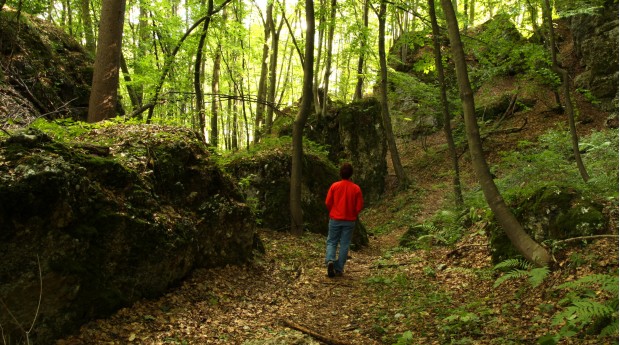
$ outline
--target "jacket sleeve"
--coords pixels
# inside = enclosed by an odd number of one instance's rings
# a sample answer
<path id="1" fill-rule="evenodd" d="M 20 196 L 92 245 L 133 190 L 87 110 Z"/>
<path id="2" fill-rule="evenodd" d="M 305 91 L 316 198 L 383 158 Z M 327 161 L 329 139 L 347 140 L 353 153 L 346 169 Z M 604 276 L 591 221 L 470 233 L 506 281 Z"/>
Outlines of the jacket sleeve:
<path id="1" fill-rule="evenodd" d="M 358 215 L 361 211 L 363 208 L 364 204 L 363 197 L 361 191 L 362 190 L 358 190 L 356 201 L 356 215 Z"/>
<path id="2" fill-rule="evenodd" d="M 332 187 L 329 188 L 325 201 L 325 205 L 326 205 L 328 211 L 331 211 L 333 204 L 333 196 Z"/>

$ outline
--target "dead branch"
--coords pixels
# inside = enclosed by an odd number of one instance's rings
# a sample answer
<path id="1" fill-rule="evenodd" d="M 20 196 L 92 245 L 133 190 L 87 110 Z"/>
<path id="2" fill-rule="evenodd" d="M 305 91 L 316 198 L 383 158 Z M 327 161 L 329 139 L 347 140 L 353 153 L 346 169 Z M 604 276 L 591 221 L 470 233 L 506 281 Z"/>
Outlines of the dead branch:
<path id="1" fill-rule="evenodd" d="M 297 324 L 285 319 L 281 319 L 281 322 L 288 327 L 299 331 L 312 337 L 329 345 L 350 345 L 350 344 L 318 333 L 301 325 Z"/>
<path id="2" fill-rule="evenodd" d="M 558 244 L 571 242 L 585 240 L 597 239 L 608 238 L 618 239 L 620 237 L 617 235 L 593 235 L 589 236 L 582 236 L 556 241 L 555 244 Z"/>
<path id="3" fill-rule="evenodd" d="M 486 133 L 485 137 L 496 134 L 507 134 L 519 132 L 523 130 L 527 124 L 528 120 L 529 119 L 525 118 L 523 123 L 520 127 L 516 127 L 503 129 L 493 130 L 489 132 Z"/>

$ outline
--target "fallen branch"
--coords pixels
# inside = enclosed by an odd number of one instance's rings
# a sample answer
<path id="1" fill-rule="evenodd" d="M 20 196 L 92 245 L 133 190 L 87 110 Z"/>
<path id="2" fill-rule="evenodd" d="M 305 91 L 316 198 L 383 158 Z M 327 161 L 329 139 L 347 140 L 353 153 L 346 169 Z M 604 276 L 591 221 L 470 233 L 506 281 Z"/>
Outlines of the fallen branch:
<path id="1" fill-rule="evenodd" d="M 296 324 L 291 321 L 282 318 L 281 322 L 288 327 L 297 330 L 314 338 L 329 345 L 350 345 L 349 343 L 343 342 L 339 340 L 331 338 L 327 336 L 320 334 L 301 325 Z"/>
<path id="2" fill-rule="evenodd" d="M 620 237 L 617 235 L 593 235 L 589 236 L 583 236 L 571 238 L 563 240 L 556 241 L 555 244 L 565 243 L 583 240 L 597 239 L 608 238 L 612 238 L 617 239 Z"/>

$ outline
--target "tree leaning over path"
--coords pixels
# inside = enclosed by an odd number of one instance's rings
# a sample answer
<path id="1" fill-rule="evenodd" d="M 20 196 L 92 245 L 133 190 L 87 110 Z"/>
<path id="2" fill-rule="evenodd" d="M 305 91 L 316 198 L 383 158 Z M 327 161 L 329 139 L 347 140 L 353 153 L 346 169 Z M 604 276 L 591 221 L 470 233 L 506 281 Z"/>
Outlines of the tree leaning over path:
<path id="1" fill-rule="evenodd" d="M 441 4 L 445 14 L 447 23 L 450 43 L 456 68 L 457 77 L 465 120 L 466 134 L 473 167 L 482 189 L 486 200 L 496 219 L 517 250 L 529 261 L 539 266 L 545 266 L 550 262 L 549 252 L 528 235 L 506 204 L 493 180 L 483 153 L 482 144 L 476 117 L 473 93 L 470 83 L 456 16 L 450 0 L 441 0 Z"/>

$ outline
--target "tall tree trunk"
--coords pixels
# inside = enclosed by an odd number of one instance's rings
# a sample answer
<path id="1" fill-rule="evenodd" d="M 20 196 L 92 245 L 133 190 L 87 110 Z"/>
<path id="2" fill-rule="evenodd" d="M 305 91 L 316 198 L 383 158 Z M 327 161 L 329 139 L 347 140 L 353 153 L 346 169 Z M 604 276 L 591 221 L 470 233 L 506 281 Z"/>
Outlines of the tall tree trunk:
<path id="1" fill-rule="evenodd" d="M 435 4 L 434 0 L 428 0 L 429 16 L 431 21 L 433 36 L 434 55 L 438 81 L 440 88 L 440 96 L 442 105 L 443 121 L 443 125 L 444 131 L 448 145 L 448 151 L 454 172 L 453 179 L 453 188 L 456 207 L 461 207 L 463 204 L 463 199 L 460 181 L 460 175 L 457 155 L 451 127 L 451 118 L 449 108 L 449 104 L 446 92 L 444 72 L 441 53 L 440 38 L 440 30 L 437 21 L 435 9 Z"/>
<path id="2" fill-rule="evenodd" d="M 390 117 L 387 93 L 388 87 L 388 82 L 387 65 L 385 45 L 385 33 L 386 13 L 387 7 L 386 0 L 381 0 L 379 14 L 378 12 L 379 24 L 379 53 L 381 82 L 380 83 L 381 105 L 381 111 L 384 128 L 394 170 L 398 180 L 399 188 L 403 189 L 407 187 L 409 183 L 401 163 L 394 136 Z"/>
<path id="3" fill-rule="evenodd" d="M 304 62 L 303 68 L 304 72 L 302 91 L 302 99 L 299 111 L 293 124 L 292 143 L 292 157 L 291 178 L 290 195 L 291 229 L 292 233 L 299 236 L 303 233 L 303 215 L 301 199 L 302 172 L 303 152 L 303 129 L 312 109 L 313 70 L 314 56 L 314 33 L 315 29 L 314 10 L 313 0 L 305 0 L 306 8 L 306 32 Z"/>
<path id="4" fill-rule="evenodd" d="M 440 0 L 446 17 L 449 36 L 455 64 L 457 77 L 465 120 L 466 132 L 473 168 L 480 183 L 486 200 L 494 214 L 495 218 L 516 248 L 526 259 L 535 264 L 541 266 L 547 265 L 550 260 L 549 253 L 529 236 L 507 206 L 495 184 L 484 156 L 475 111 L 473 92 L 470 85 L 465 58 L 455 13 L 450 0 Z"/>
<path id="5" fill-rule="evenodd" d="M 363 21 L 362 42 L 360 42 L 360 54 L 358 59 L 357 72 L 357 82 L 354 95 L 354 100 L 360 100 L 363 96 L 363 87 L 365 76 L 365 72 L 364 68 L 365 64 L 365 53 L 366 47 L 368 43 L 368 29 L 369 7 L 369 0 L 364 0 L 363 9 Z"/>
<path id="6" fill-rule="evenodd" d="M 93 30 L 92 20 L 90 12 L 90 0 L 80 0 L 81 9 L 81 13 L 84 30 L 85 46 L 87 52 L 94 56 L 96 51 L 96 45 Z"/>
<path id="7" fill-rule="evenodd" d="M 269 1 L 267 4 L 266 13 L 266 18 L 264 21 L 264 40 L 261 64 L 261 70 L 258 88 L 256 111 L 254 142 L 258 143 L 260 140 L 263 128 L 266 108 L 265 102 L 267 97 L 267 87 L 269 68 L 269 63 L 268 65 L 271 34 L 272 29 L 270 27 L 273 22 L 272 15 L 273 17 L 273 2 Z"/>
<path id="8" fill-rule="evenodd" d="M 139 103 L 137 95 L 135 90 L 132 85 L 132 81 L 130 73 L 123 53 L 121 51 L 120 58 L 120 67 L 125 81 L 126 87 L 133 109 L 139 108 Z"/>
<path id="9" fill-rule="evenodd" d="M 562 89 L 566 105 L 566 111 L 569 123 L 573 153 L 582 179 L 586 182 L 589 180 L 589 175 L 581 158 L 581 155 L 579 149 L 579 141 L 574 118 L 574 109 L 571 94 L 571 90 L 570 79 L 567 71 L 560 66 L 557 60 L 557 56 L 555 46 L 555 36 L 552 22 L 551 11 L 549 0 L 544 0 L 545 10 L 544 15 L 549 37 L 549 47 L 552 57 L 552 69 L 562 79 Z"/>
<path id="10" fill-rule="evenodd" d="M 119 70 L 125 7 L 125 0 L 111 0 L 103 2 L 102 13 L 95 59 L 91 92 L 89 102 L 88 116 L 87 118 L 88 122 L 98 122 L 115 116 L 118 98 Z"/>
<path id="11" fill-rule="evenodd" d="M 196 58 L 194 62 L 194 90 L 196 98 L 196 109 L 198 114 L 200 130 L 199 132 L 203 142 L 207 142 L 206 127 L 206 118 L 204 100 L 204 95 L 202 91 L 202 66 L 203 60 L 202 53 L 203 51 L 207 33 L 211 19 L 210 18 L 204 21 L 203 26 L 198 45 L 196 54 Z M 212 13 L 213 9 L 213 0 L 208 0 L 207 13 Z"/>
<path id="12" fill-rule="evenodd" d="M 214 59 L 213 64 L 212 87 L 212 91 L 211 128 L 211 136 L 209 141 L 211 145 L 217 148 L 219 143 L 219 134 L 217 120 L 218 122 L 220 97 L 219 95 L 220 91 L 219 87 L 220 79 L 220 69 L 222 53 L 221 50 L 221 43 L 218 43 L 216 50 Z"/>
<path id="13" fill-rule="evenodd" d="M 271 29 L 271 51 L 269 67 L 269 83 L 267 94 L 267 101 L 270 106 L 265 110 L 267 111 L 265 121 L 265 133 L 270 134 L 273 122 L 273 115 L 274 113 L 273 108 L 275 105 L 275 98 L 277 85 L 276 81 L 277 73 L 276 75 L 279 50 L 279 41 L 281 30 L 284 22 L 281 18 L 277 28 L 273 20 L 273 16 L 272 14 L 270 27 Z"/>
<path id="14" fill-rule="evenodd" d="M 322 106 L 321 105 L 321 98 L 322 96 L 319 91 L 320 80 L 319 79 L 322 60 L 323 44 L 325 28 L 325 18 L 324 14 L 325 0 L 320 0 L 319 8 L 320 7 L 319 15 L 318 36 L 318 48 L 317 55 L 314 66 L 314 72 L 313 76 L 314 80 L 313 85 L 313 94 L 315 113 L 320 120 Z"/>
<path id="15" fill-rule="evenodd" d="M 337 7 L 337 0 L 331 0 L 330 16 L 328 32 L 326 58 L 325 70 L 324 79 L 323 100 L 320 115 L 324 116 L 326 113 L 328 99 L 329 81 L 331 73 L 332 54 L 333 48 L 333 40 L 335 28 L 335 23 Z"/>

